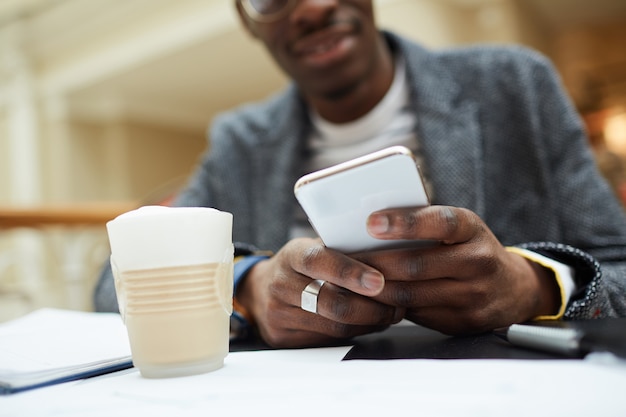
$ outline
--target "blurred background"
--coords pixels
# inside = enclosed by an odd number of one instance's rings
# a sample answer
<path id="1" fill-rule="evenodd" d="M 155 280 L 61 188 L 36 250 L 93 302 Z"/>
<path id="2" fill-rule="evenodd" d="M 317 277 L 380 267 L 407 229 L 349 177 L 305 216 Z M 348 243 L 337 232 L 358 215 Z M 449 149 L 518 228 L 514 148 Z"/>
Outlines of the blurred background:
<path id="1" fill-rule="evenodd" d="M 0 5 L 0 322 L 45 306 L 91 311 L 91 293 L 99 271 L 109 252 L 104 222 L 139 205 L 163 202 L 182 184 L 207 146 L 206 130 L 215 114 L 251 100 L 259 100 L 284 86 L 286 81 L 262 48 L 241 29 L 231 0 L 1 0 Z M 623 162 L 626 156 L 626 0 L 376 0 L 379 25 L 406 35 L 434 48 L 483 42 L 524 44 L 542 52 L 555 62 L 566 88 L 585 121 L 600 166 L 620 197 L 625 195 Z"/>

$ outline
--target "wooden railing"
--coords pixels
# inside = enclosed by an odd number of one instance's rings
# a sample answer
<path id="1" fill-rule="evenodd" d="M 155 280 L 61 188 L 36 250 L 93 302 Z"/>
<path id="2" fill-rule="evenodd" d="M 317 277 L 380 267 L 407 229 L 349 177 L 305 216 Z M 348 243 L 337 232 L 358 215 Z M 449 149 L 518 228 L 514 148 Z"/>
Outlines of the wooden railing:
<path id="1" fill-rule="evenodd" d="M 108 221 L 123 213 L 138 207 L 138 203 L 132 202 L 121 202 L 117 203 L 105 202 L 103 203 L 81 203 L 61 205 L 25 206 L 0 206 L 0 229 L 4 229 L 20 227 L 40 228 L 47 226 L 67 226 L 65 227 L 92 225 L 103 225 Z"/>
<path id="2" fill-rule="evenodd" d="M 52 305 L 73 309 L 86 310 L 92 308 L 90 300 L 94 276 L 97 271 L 106 260 L 107 244 L 105 224 L 119 215 L 139 207 L 139 203 L 132 202 L 106 203 L 93 203 L 60 204 L 39 206 L 0 206 L 0 238 L 4 248 L 0 252 L 0 322 L 12 318 L 36 308 Z M 56 289 L 56 295 L 48 293 L 50 288 Z"/>

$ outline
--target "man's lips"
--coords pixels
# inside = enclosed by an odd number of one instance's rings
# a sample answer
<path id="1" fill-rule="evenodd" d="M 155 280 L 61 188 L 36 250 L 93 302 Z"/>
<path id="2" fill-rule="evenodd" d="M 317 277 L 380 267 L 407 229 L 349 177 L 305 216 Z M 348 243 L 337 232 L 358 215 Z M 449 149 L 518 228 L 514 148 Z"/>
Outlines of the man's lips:
<path id="1" fill-rule="evenodd" d="M 334 23 L 333 25 L 325 27 L 324 29 L 309 33 L 291 44 L 291 53 L 300 58 L 308 61 L 312 64 L 322 65 L 325 63 L 339 59 L 345 54 L 349 45 L 348 41 L 354 34 L 354 27 L 348 23 Z"/>
<path id="2" fill-rule="evenodd" d="M 305 55 L 318 54 L 326 52 L 336 46 L 341 39 L 341 37 L 334 37 L 330 38 L 324 39 L 319 42 L 314 43 L 310 43 L 299 50 L 299 55 Z"/>

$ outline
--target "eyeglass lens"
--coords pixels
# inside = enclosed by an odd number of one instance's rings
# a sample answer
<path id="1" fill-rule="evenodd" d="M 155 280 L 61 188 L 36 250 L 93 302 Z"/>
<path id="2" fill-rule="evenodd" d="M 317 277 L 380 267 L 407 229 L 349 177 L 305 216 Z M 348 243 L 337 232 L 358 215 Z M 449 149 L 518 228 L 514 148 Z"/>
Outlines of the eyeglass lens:
<path id="1" fill-rule="evenodd" d="M 286 7 L 290 0 L 249 0 L 250 5 L 261 15 L 270 15 L 279 12 Z"/>

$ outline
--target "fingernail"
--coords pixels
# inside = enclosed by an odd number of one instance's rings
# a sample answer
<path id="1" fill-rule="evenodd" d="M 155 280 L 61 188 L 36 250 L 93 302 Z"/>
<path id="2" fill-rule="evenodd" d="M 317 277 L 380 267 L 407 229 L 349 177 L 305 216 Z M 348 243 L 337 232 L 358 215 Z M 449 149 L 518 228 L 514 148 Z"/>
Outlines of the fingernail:
<path id="1" fill-rule="evenodd" d="M 393 325 L 394 324 L 396 324 L 400 322 L 404 317 L 406 310 L 407 309 L 403 308 L 397 307 L 394 313 Z"/>
<path id="2" fill-rule="evenodd" d="M 370 233 L 375 235 L 382 234 L 386 233 L 389 229 L 389 220 L 386 215 L 378 214 L 373 214 L 368 218 L 368 222 L 367 226 Z"/>
<path id="3" fill-rule="evenodd" d="M 377 272 L 367 271 L 362 275 L 361 280 L 363 287 L 374 291 L 377 293 L 383 290 L 384 284 L 384 279 L 383 275 Z"/>

